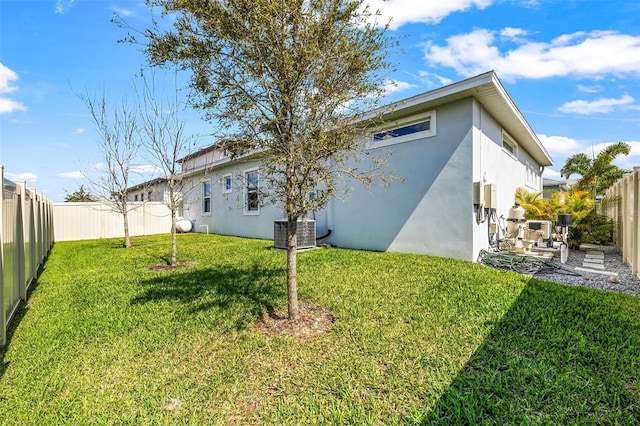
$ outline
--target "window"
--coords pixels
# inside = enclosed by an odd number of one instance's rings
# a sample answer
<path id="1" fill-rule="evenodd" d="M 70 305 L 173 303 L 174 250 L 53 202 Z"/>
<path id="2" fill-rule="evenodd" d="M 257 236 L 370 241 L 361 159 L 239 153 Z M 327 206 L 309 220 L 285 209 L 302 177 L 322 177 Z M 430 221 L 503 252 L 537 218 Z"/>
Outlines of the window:
<path id="1" fill-rule="evenodd" d="M 148 191 L 147 195 L 149 196 L 147 198 L 149 202 L 150 201 L 152 200 L 152 191 Z"/>
<path id="2" fill-rule="evenodd" d="M 205 214 L 210 214 L 211 212 L 211 183 L 209 182 L 203 182 L 202 185 L 202 213 Z"/>
<path id="3" fill-rule="evenodd" d="M 245 198 L 246 202 L 245 207 L 245 214 L 259 214 L 259 178 L 257 170 L 245 171 L 246 188 L 245 186 Z"/>
<path id="4" fill-rule="evenodd" d="M 134 197 L 134 201 L 138 201 L 138 195 L 135 195 Z"/>
<path id="5" fill-rule="evenodd" d="M 144 193 L 141 193 L 140 196 L 140 201 L 144 201 Z"/>
<path id="6" fill-rule="evenodd" d="M 517 145 L 511 137 L 505 132 L 503 132 L 503 137 L 502 144 L 503 150 L 513 157 L 517 159 Z"/>
<path id="7" fill-rule="evenodd" d="M 436 111 L 429 111 L 429 112 L 394 122 L 392 126 L 384 127 L 372 135 L 372 139 L 368 146 L 371 148 L 381 147 L 389 145 L 406 142 L 418 139 L 432 137 L 436 135 Z"/>
<path id="8" fill-rule="evenodd" d="M 424 131 L 429 131 L 430 129 L 431 120 L 429 119 L 420 123 L 412 124 L 407 126 L 401 127 L 374 134 L 373 141 L 387 140 L 389 139 L 407 135 Z"/>
<path id="9" fill-rule="evenodd" d="M 526 170 L 526 186 L 537 192 L 540 190 L 540 178 L 539 173 L 531 162 L 527 161 L 525 162 Z"/>
<path id="10" fill-rule="evenodd" d="M 223 176 L 223 193 L 231 193 L 232 191 L 232 176 L 229 174 Z"/>

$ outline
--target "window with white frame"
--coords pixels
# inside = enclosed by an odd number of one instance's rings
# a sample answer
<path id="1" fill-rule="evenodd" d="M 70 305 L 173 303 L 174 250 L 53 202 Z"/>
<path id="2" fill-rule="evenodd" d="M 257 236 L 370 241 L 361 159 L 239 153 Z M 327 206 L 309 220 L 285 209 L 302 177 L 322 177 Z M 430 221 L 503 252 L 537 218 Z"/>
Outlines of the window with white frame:
<path id="1" fill-rule="evenodd" d="M 388 145 L 406 142 L 418 139 L 436 136 L 436 113 L 435 110 L 396 121 L 391 125 L 383 127 L 372 135 L 372 140 L 368 143 L 371 148 L 383 147 Z"/>
<path id="2" fill-rule="evenodd" d="M 202 182 L 202 214 L 211 214 L 211 185 L 210 181 Z"/>
<path id="3" fill-rule="evenodd" d="M 527 161 L 525 162 L 526 170 L 526 186 L 530 188 L 535 191 L 538 191 L 540 187 L 540 178 L 539 174 L 536 170 L 535 166 L 531 162 Z"/>
<path id="4" fill-rule="evenodd" d="M 257 170 L 249 170 L 245 172 L 245 214 L 259 214 L 259 176 Z"/>
<path id="5" fill-rule="evenodd" d="M 518 149 L 518 145 L 517 144 L 512 137 L 505 132 L 503 130 L 502 144 L 503 150 L 511 156 L 515 158 L 517 158 L 518 154 L 517 149 Z"/>
<path id="6" fill-rule="evenodd" d="M 228 174 L 223 176 L 223 193 L 231 193 L 232 191 L 232 178 L 231 174 Z"/>

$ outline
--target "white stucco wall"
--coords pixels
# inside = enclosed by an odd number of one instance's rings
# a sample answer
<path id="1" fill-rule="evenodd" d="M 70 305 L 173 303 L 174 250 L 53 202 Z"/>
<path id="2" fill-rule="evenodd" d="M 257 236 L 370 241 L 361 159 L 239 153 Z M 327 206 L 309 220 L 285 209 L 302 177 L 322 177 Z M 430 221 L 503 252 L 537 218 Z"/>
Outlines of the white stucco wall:
<path id="1" fill-rule="evenodd" d="M 532 192 L 537 192 L 542 190 L 541 168 L 522 147 L 518 145 L 517 155 L 513 156 L 502 148 L 503 128 L 477 101 L 473 101 L 473 125 L 474 141 L 473 150 L 474 154 L 473 171 L 473 182 L 480 182 L 496 184 L 498 201 L 497 216 L 507 217 L 509 208 L 513 206 L 515 199 L 515 192 L 518 187 L 523 187 Z M 487 223 L 477 224 L 473 213 L 473 261 L 477 256 L 480 250 L 488 248 L 488 234 Z M 529 169 L 529 180 L 527 176 L 527 169 Z M 535 176 L 530 175 L 535 171 Z"/>

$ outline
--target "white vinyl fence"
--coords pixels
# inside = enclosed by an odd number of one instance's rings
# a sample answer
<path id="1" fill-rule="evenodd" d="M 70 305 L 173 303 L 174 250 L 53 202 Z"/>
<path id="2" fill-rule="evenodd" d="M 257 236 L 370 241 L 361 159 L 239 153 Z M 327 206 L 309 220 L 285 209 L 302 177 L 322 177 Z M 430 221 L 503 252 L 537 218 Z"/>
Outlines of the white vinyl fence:
<path id="1" fill-rule="evenodd" d="M 2 208 L 0 208 L 0 222 L 2 226 L 0 234 L 0 286 L 2 290 L 0 294 L 0 345 L 5 345 L 7 337 L 7 326 L 20 302 L 26 300 L 28 288 L 36 280 L 40 266 L 44 263 L 53 243 L 52 212 L 52 203 L 47 198 L 31 189 L 26 189 L 26 183 L 22 181 L 13 182 L 4 178 L 4 168 L 0 165 L 0 173 L 3 185 L 2 192 Z"/>
<path id="2" fill-rule="evenodd" d="M 2 181 L 2 206 L 0 210 L 0 298 L 0 345 L 6 344 L 7 336 L 7 327 L 21 301 L 25 302 L 30 285 L 36 280 L 40 268 L 44 263 L 54 242 L 60 241 L 124 237 L 122 215 L 114 211 L 109 204 L 101 203 L 53 203 L 41 194 L 32 189 L 27 189 L 24 181 L 14 182 L 4 178 L 4 168 L 0 165 L 0 177 Z M 171 229 L 171 212 L 165 204 L 158 202 L 133 202 L 134 209 L 129 212 L 129 227 L 131 236 L 169 233 Z"/>
<path id="3" fill-rule="evenodd" d="M 53 209 L 55 241 L 67 241 L 106 238 L 113 238 L 124 237 L 123 215 L 113 209 L 108 203 L 96 202 L 77 202 L 75 203 L 54 203 Z M 169 233 L 171 229 L 171 216 L 169 208 L 162 202 L 130 202 L 133 209 L 128 212 L 128 219 L 130 236 L 136 236 Z"/>
<path id="4" fill-rule="evenodd" d="M 640 224 L 638 219 L 640 211 L 640 167 L 634 167 L 633 171 L 627 174 L 616 182 L 612 187 L 607 190 L 606 197 L 616 200 L 609 205 L 604 213 L 615 221 L 614 236 L 614 240 L 617 248 L 620 252 L 624 261 L 630 266 L 634 275 L 640 277 L 640 252 L 639 248 L 640 238 Z"/>

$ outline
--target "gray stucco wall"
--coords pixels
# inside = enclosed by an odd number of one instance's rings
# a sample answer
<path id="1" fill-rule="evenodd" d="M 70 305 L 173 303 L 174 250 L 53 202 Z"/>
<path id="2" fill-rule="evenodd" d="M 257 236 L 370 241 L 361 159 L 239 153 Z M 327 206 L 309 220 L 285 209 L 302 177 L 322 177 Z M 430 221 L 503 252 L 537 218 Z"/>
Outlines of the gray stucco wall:
<path id="1" fill-rule="evenodd" d="M 346 201 L 334 201 L 328 210 L 333 233 L 330 242 L 338 246 L 383 251 L 397 251 L 436 255 L 469 260 L 472 256 L 472 186 L 472 99 L 465 99 L 437 108 L 437 132 L 436 136 L 388 146 L 380 149 L 388 149 L 393 153 L 389 160 L 389 170 L 405 181 L 394 181 L 387 189 L 378 184 L 367 190 L 356 185 Z"/>

